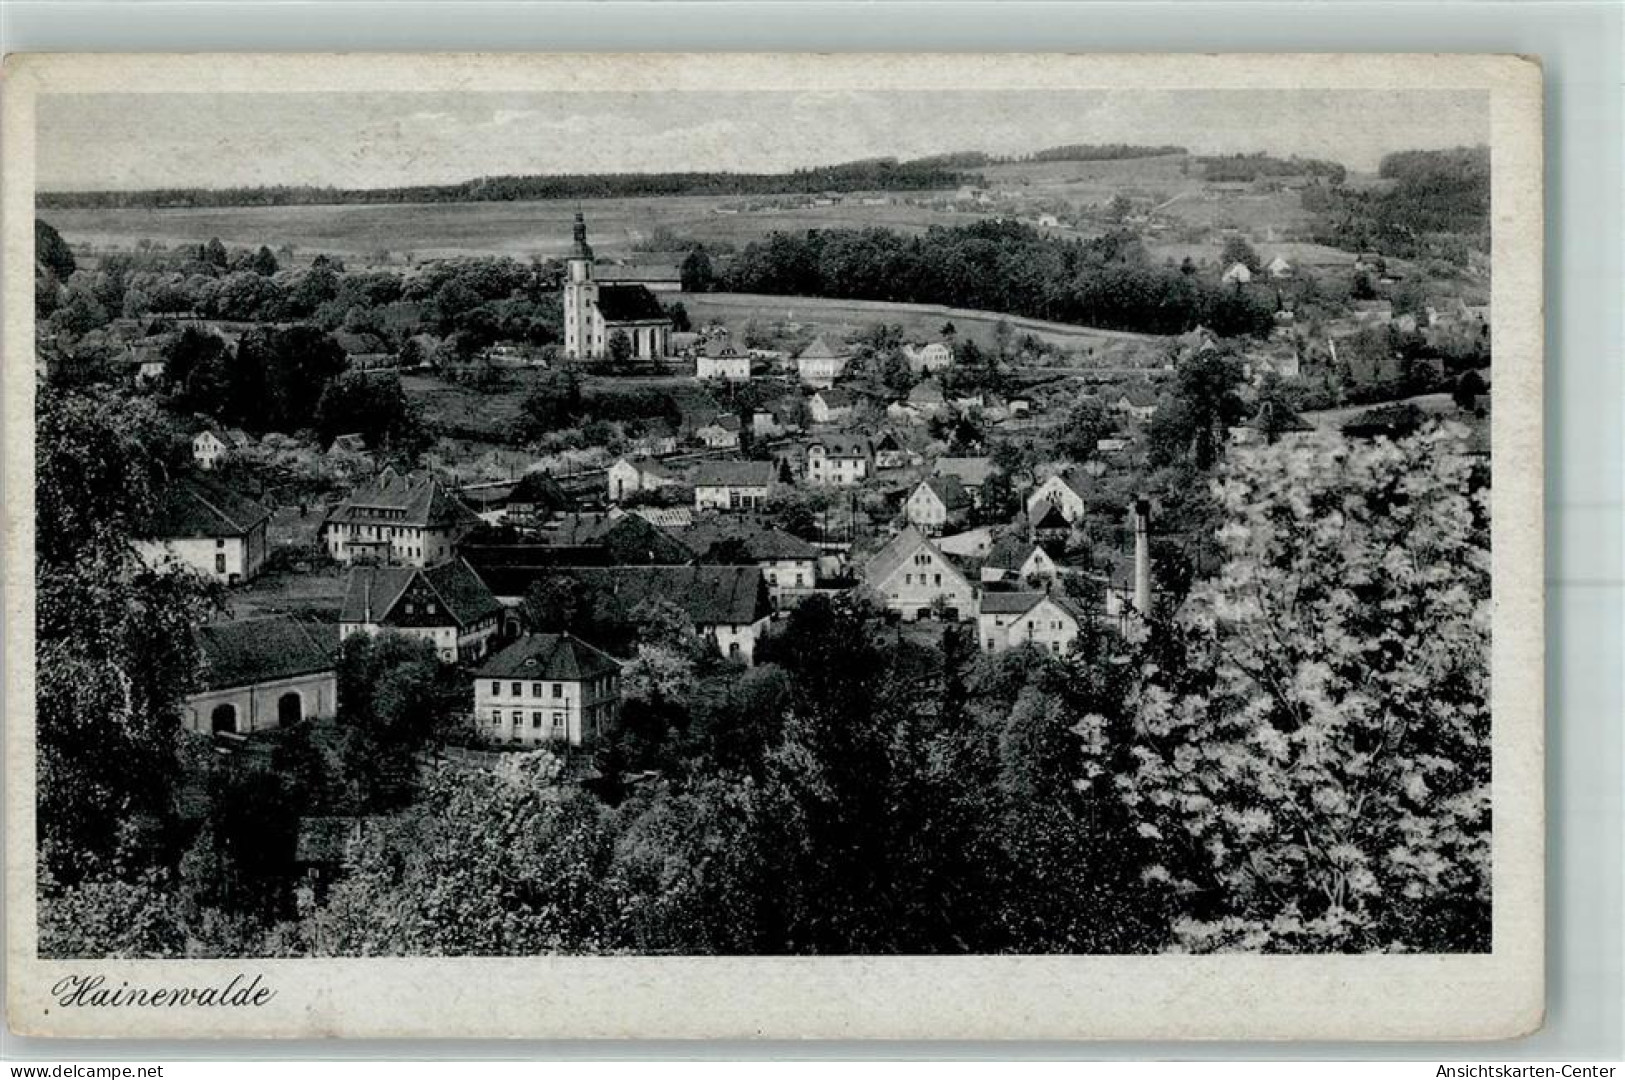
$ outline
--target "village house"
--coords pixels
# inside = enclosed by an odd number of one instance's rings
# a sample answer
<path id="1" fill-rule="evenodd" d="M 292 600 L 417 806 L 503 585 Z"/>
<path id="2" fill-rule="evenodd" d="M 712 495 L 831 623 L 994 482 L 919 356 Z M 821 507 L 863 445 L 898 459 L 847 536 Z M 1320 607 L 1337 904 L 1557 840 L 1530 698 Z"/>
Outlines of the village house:
<path id="1" fill-rule="evenodd" d="M 252 445 L 252 439 L 244 432 L 234 429 L 219 430 L 207 428 L 195 435 L 192 441 L 192 452 L 194 461 L 202 470 L 211 471 L 221 465 L 231 454 L 243 452 Z"/>
<path id="2" fill-rule="evenodd" d="M 1059 571 L 1055 560 L 1040 546 L 1029 539 L 1010 534 L 995 542 L 988 551 L 980 571 L 980 579 L 985 584 L 1015 581 L 1030 585 L 1055 579 Z"/>
<path id="3" fill-rule="evenodd" d="M 533 745 L 560 743 L 576 748 L 593 743 L 612 719 L 620 698 L 620 661 L 571 634 L 536 633 L 518 638 L 484 663 L 473 675 L 475 727 L 490 740 Z"/>
<path id="4" fill-rule="evenodd" d="M 681 479 L 660 462 L 650 457 L 620 457 L 607 471 L 608 497 L 611 502 L 620 502 L 632 495 L 642 492 L 650 492 L 679 484 Z"/>
<path id="5" fill-rule="evenodd" d="M 574 360 L 604 359 L 616 334 L 625 334 L 633 358 L 657 361 L 670 353 L 671 321 L 655 296 L 643 283 L 614 284 L 595 280 L 594 255 L 588 242 L 583 215 L 578 212 L 575 217 L 572 250 L 566 258 L 566 276 L 562 288 L 564 327 L 563 357 Z"/>
<path id="6" fill-rule="evenodd" d="M 978 614 L 978 636 L 982 651 L 993 652 L 1030 645 L 1055 655 L 1065 655 L 1078 637 L 1085 616 L 1083 610 L 1069 597 L 1052 593 L 1024 592 L 986 592 L 982 594 Z"/>
<path id="7" fill-rule="evenodd" d="M 821 425 L 842 423 L 851 418 L 855 398 L 847 390 L 836 388 L 822 389 L 813 394 L 809 401 L 809 411 L 812 422 Z"/>
<path id="8" fill-rule="evenodd" d="M 828 388 L 844 375 L 849 356 L 833 351 L 822 336 L 814 339 L 797 358 L 797 367 L 799 378 L 804 384 L 817 388 Z"/>
<path id="9" fill-rule="evenodd" d="M 456 542 L 481 521 L 476 514 L 431 477 L 402 476 L 387 468 L 373 483 L 356 489 L 345 501 L 330 511 L 321 528 L 322 540 L 332 558 L 340 563 L 367 562 L 385 565 L 431 566 L 452 556 Z"/>
<path id="10" fill-rule="evenodd" d="M 1060 507 L 1050 503 L 1042 503 L 1040 507 L 1040 513 L 1035 517 L 1029 517 L 1033 539 L 1038 543 L 1044 545 L 1064 544 L 1070 535 L 1072 527 Z"/>
<path id="11" fill-rule="evenodd" d="M 740 447 L 742 425 L 738 416 L 724 413 L 716 416 L 709 423 L 697 428 L 695 434 L 706 446 L 712 449 L 732 450 Z"/>
<path id="12" fill-rule="evenodd" d="M 1221 282 L 1225 284 L 1245 284 L 1251 282 L 1253 275 L 1251 270 L 1243 263 L 1237 262 L 1232 264 L 1226 269 L 1221 277 Z"/>
<path id="13" fill-rule="evenodd" d="M 1148 385 L 1126 387 L 1112 404 L 1112 409 L 1120 414 L 1138 421 L 1147 421 L 1154 417 L 1158 407 L 1159 397 L 1153 388 Z"/>
<path id="14" fill-rule="evenodd" d="M 635 432 L 630 432 L 627 447 L 630 454 L 645 457 L 665 457 L 677 453 L 679 446 L 678 427 L 669 419 L 661 417 L 650 417 L 638 422 Z"/>
<path id="15" fill-rule="evenodd" d="M 1293 265 L 1282 256 L 1277 255 L 1266 265 L 1266 270 L 1271 278 L 1279 280 L 1292 278 L 1295 272 Z"/>
<path id="16" fill-rule="evenodd" d="M 1081 471 L 1076 469 L 1070 469 L 1041 481 L 1028 496 L 1025 504 L 1027 516 L 1036 523 L 1049 505 L 1055 507 L 1069 526 L 1083 517 L 1088 483 Z"/>
<path id="17" fill-rule="evenodd" d="M 808 443 L 806 451 L 806 474 L 808 482 L 815 485 L 844 487 L 857 485 L 869 476 L 872 453 L 868 440 L 862 436 L 846 434 L 829 434 L 816 437 Z"/>
<path id="18" fill-rule="evenodd" d="M 369 453 L 363 435 L 358 433 L 337 435 L 329 446 L 328 454 L 332 456 L 353 455 L 365 455 Z"/>
<path id="19" fill-rule="evenodd" d="M 497 630 L 502 607 L 468 563 L 459 557 L 428 569 L 413 567 L 356 567 L 349 571 L 339 621 L 339 641 L 357 633 L 371 635 L 392 631 L 430 642 L 443 663 L 476 661 L 484 657 Z"/>
<path id="20" fill-rule="evenodd" d="M 885 430 L 873 445 L 874 464 L 876 469 L 891 469 L 905 467 L 908 463 L 908 453 L 896 434 Z"/>
<path id="21" fill-rule="evenodd" d="M 922 345 L 904 345 L 905 359 L 911 371 L 916 374 L 927 374 L 936 372 L 951 366 L 953 359 L 952 351 L 949 345 L 940 341 Z"/>
<path id="22" fill-rule="evenodd" d="M 969 456 L 963 457 L 945 456 L 937 459 L 934 470 L 938 476 L 954 476 L 971 496 L 973 506 L 981 507 L 986 483 L 995 471 L 991 458 L 983 456 Z"/>
<path id="23" fill-rule="evenodd" d="M 700 380 L 719 379 L 731 381 L 749 381 L 751 377 L 751 360 L 748 354 L 740 352 L 726 336 L 708 340 L 703 351 L 696 359 L 696 378 Z"/>
<path id="24" fill-rule="evenodd" d="M 759 509 L 765 505 L 775 485 L 778 469 L 772 461 L 702 461 L 695 468 L 692 479 L 695 494 L 694 509 L 731 511 Z"/>
<path id="25" fill-rule="evenodd" d="M 337 686 L 332 631 L 288 615 L 273 615 L 240 620 L 205 623 L 194 630 L 201 661 L 199 689 L 186 699 L 183 723 L 188 730 L 204 734 L 246 734 L 289 726 L 308 719 L 331 719 L 336 713 Z"/>
<path id="26" fill-rule="evenodd" d="M 267 508 L 217 483 L 198 477 L 182 477 L 170 483 L 163 491 L 150 524 L 151 536 L 135 540 L 135 548 L 142 561 L 154 569 L 187 567 L 208 578 L 230 585 L 249 581 L 258 574 L 267 554 L 267 527 L 272 513 Z"/>
<path id="27" fill-rule="evenodd" d="M 683 534 L 683 540 L 705 564 L 732 565 L 752 564 L 760 568 L 774 602 L 783 604 L 787 595 L 814 588 L 817 582 L 818 550 L 810 543 L 782 530 L 749 525 L 737 526 L 701 524 Z"/>
<path id="28" fill-rule="evenodd" d="M 866 587 L 874 593 L 881 604 L 907 621 L 915 620 L 935 606 L 940 606 L 945 617 L 956 620 L 969 617 L 974 611 L 976 591 L 954 564 L 918 529 L 908 526 L 866 561 L 860 572 Z"/>
<path id="29" fill-rule="evenodd" d="M 904 503 L 904 517 L 909 524 L 918 528 L 927 535 L 938 535 L 948 529 L 962 525 L 971 508 L 971 496 L 955 476 L 931 476 L 917 484 Z"/>
<path id="30" fill-rule="evenodd" d="M 365 371 L 397 366 L 397 356 L 381 338 L 371 333 L 359 333 L 340 330 L 332 334 L 333 339 L 345 356 L 350 370 Z"/>
<path id="31" fill-rule="evenodd" d="M 940 537 L 934 541 L 943 553 L 961 560 L 976 560 L 986 558 L 994 544 L 992 529 L 986 525 L 957 533 Z"/>
<path id="32" fill-rule="evenodd" d="M 947 402 L 940 384 L 934 379 L 926 379 L 915 385 L 907 395 L 906 402 L 908 407 L 923 415 L 929 415 L 941 412 L 946 408 Z"/>

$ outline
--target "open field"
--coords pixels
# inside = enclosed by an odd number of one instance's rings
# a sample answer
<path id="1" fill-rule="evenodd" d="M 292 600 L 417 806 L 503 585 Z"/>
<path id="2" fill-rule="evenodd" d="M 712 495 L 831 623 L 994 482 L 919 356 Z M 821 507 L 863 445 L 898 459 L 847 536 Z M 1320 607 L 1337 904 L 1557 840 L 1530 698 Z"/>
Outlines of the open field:
<path id="1" fill-rule="evenodd" d="M 1161 338 L 1151 335 L 1105 330 L 945 306 L 820 298 L 723 293 L 685 294 L 680 296 L 692 320 L 698 323 L 715 318 L 736 329 L 749 319 L 765 324 L 794 323 L 834 337 L 846 336 L 876 322 L 902 325 L 905 336 L 935 340 L 945 322 L 952 321 L 958 334 L 988 346 L 998 321 L 1006 321 L 1019 333 L 1030 333 L 1051 344 L 1101 358 L 1160 348 Z"/>
<path id="2" fill-rule="evenodd" d="M 322 621 L 336 622 L 342 603 L 345 584 L 345 570 L 341 567 L 332 567 L 304 573 L 276 572 L 263 574 L 245 586 L 233 589 L 228 596 L 228 606 L 234 618 L 247 618 L 260 615 L 291 613 L 308 614 Z"/>
<path id="3" fill-rule="evenodd" d="M 463 255 L 492 255 L 519 258 L 563 256 L 571 243 L 571 223 L 577 208 L 586 215 L 594 248 L 601 257 L 624 258 L 661 228 L 711 246 L 741 245 L 775 231 L 848 226 L 879 226 L 918 232 L 933 224 L 949 225 L 989 215 L 939 210 L 903 203 L 904 194 L 890 193 L 884 205 L 862 206 L 859 195 L 833 206 L 718 213 L 743 206 L 746 201 L 735 197 L 687 196 L 615 199 L 416 204 L 150 209 L 51 210 L 41 214 L 71 245 L 93 249 L 133 249 L 141 239 L 164 245 L 199 244 L 218 236 L 227 246 L 292 245 L 297 253 L 329 252 L 364 261 L 386 250 L 393 261 Z M 910 193 L 910 197 L 931 198 L 930 193 Z"/>

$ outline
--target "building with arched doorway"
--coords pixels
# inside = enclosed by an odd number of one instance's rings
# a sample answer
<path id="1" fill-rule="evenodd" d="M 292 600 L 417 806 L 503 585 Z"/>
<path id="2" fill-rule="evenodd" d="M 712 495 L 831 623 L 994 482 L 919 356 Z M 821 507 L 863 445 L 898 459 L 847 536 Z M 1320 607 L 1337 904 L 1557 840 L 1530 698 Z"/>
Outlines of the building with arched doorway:
<path id="1" fill-rule="evenodd" d="M 293 725 L 308 719 L 332 719 L 336 709 L 335 634 L 331 628 L 307 623 L 292 616 L 269 616 L 205 624 L 196 630 L 202 665 L 199 691 L 187 699 L 184 722 L 188 729 L 201 734 L 245 734 Z"/>

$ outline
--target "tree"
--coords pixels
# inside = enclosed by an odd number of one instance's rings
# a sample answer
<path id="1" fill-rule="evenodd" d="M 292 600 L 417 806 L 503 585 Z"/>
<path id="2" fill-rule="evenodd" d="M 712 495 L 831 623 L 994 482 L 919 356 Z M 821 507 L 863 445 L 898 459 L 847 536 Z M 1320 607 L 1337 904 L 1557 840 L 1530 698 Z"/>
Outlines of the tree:
<path id="1" fill-rule="evenodd" d="M 66 282 L 73 276 L 77 268 L 76 260 L 69 246 L 55 228 L 36 216 L 35 223 L 35 261 L 51 274 L 57 282 Z"/>
<path id="2" fill-rule="evenodd" d="M 689 332 L 692 328 L 691 321 L 685 305 L 681 302 L 675 302 L 668 310 L 668 314 L 671 320 L 673 331 L 679 333 Z"/>
<path id="3" fill-rule="evenodd" d="M 1179 367 L 1170 401 L 1163 404 L 1153 418 L 1147 434 L 1153 463 L 1164 464 L 1189 460 L 1199 469 L 1210 468 L 1222 453 L 1228 438 L 1228 432 L 1246 413 L 1238 392 L 1242 379 L 1240 368 L 1231 358 L 1212 351 L 1190 359 Z"/>
<path id="4" fill-rule="evenodd" d="M 390 808 L 404 804 L 413 788 L 417 752 L 444 739 L 451 729 L 451 718 L 464 696 L 453 669 L 442 668 L 432 642 L 387 631 L 378 635 L 352 634 L 341 643 L 336 666 L 346 771 L 357 786 L 356 800 L 367 808 Z"/>
<path id="5" fill-rule="evenodd" d="M 714 286 L 715 276 L 710 257 L 703 247 L 696 246 L 684 259 L 680 268 L 681 286 L 684 292 L 699 293 L 711 291 Z"/>
<path id="6" fill-rule="evenodd" d="M 411 460 L 426 449 L 430 441 L 419 410 L 406 396 L 397 377 L 380 377 L 361 372 L 346 372 L 328 383 L 316 405 L 313 425 L 324 446 L 340 434 L 360 433 L 370 448 L 387 450 Z"/>
<path id="7" fill-rule="evenodd" d="M 1310 444 L 1256 450 L 1226 468 L 1219 482 L 1225 562 L 1217 577 L 1196 587 L 1147 661 L 1127 757 L 1109 763 L 1098 752 L 1088 783 L 1116 788 L 1162 859 L 1146 873 L 1184 897 L 1175 932 L 1187 949 L 1478 951 L 1488 949 L 1490 868 L 1488 659 L 1489 603 L 1488 492 L 1476 486 L 1462 426 L 1446 423 L 1398 443 L 1349 442 L 1327 432 Z"/>
<path id="8" fill-rule="evenodd" d="M 92 871 L 128 877 L 170 861 L 183 701 L 193 684 L 199 659 L 191 629 L 218 605 L 218 589 L 194 574 L 147 571 L 133 554 L 132 539 L 143 534 L 165 479 L 168 434 L 151 403 L 102 391 L 68 392 L 42 385 L 37 402 L 35 587 L 38 842 L 42 865 L 66 886 Z"/>
<path id="9" fill-rule="evenodd" d="M 634 367 L 634 358 L 632 342 L 624 330 L 616 330 L 608 338 L 606 350 L 606 361 L 609 369 L 618 374 L 630 373 Z"/>
<path id="10" fill-rule="evenodd" d="M 279 265 L 275 256 L 267 246 L 262 245 L 246 262 L 247 269 L 264 277 L 274 276 L 279 270 Z"/>
<path id="11" fill-rule="evenodd" d="M 1115 422 L 1102 402 L 1096 399 L 1088 398 L 1077 401 L 1053 430 L 1052 437 L 1057 455 L 1074 462 L 1085 462 L 1095 456 L 1098 442 L 1115 432 Z"/>
<path id="12" fill-rule="evenodd" d="M 224 269 L 228 266 L 229 256 L 223 244 L 218 237 L 214 237 L 200 249 L 200 260 L 219 269 Z"/>
<path id="13" fill-rule="evenodd" d="M 1257 272 L 1261 266 L 1259 256 L 1246 239 L 1238 235 L 1227 237 L 1222 249 L 1221 260 L 1226 267 L 1239 263 L 1245 266 L 1249 271 Z"/>

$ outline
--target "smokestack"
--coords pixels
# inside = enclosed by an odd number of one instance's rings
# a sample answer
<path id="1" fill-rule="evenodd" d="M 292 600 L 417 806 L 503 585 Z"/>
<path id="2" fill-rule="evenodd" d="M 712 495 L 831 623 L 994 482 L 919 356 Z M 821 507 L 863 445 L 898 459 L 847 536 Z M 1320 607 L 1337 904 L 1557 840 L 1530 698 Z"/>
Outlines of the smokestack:
<path id="1" fill-rule="evenodd" d="M 1134 580 L 1133 605 L 1142 617 L 1149 617 L 1151 609 L 1151 590 L 1149 538 L 1150 501 L 1144 497 L 1137 497 L 1132 506 L 1134 536 Z"/>

